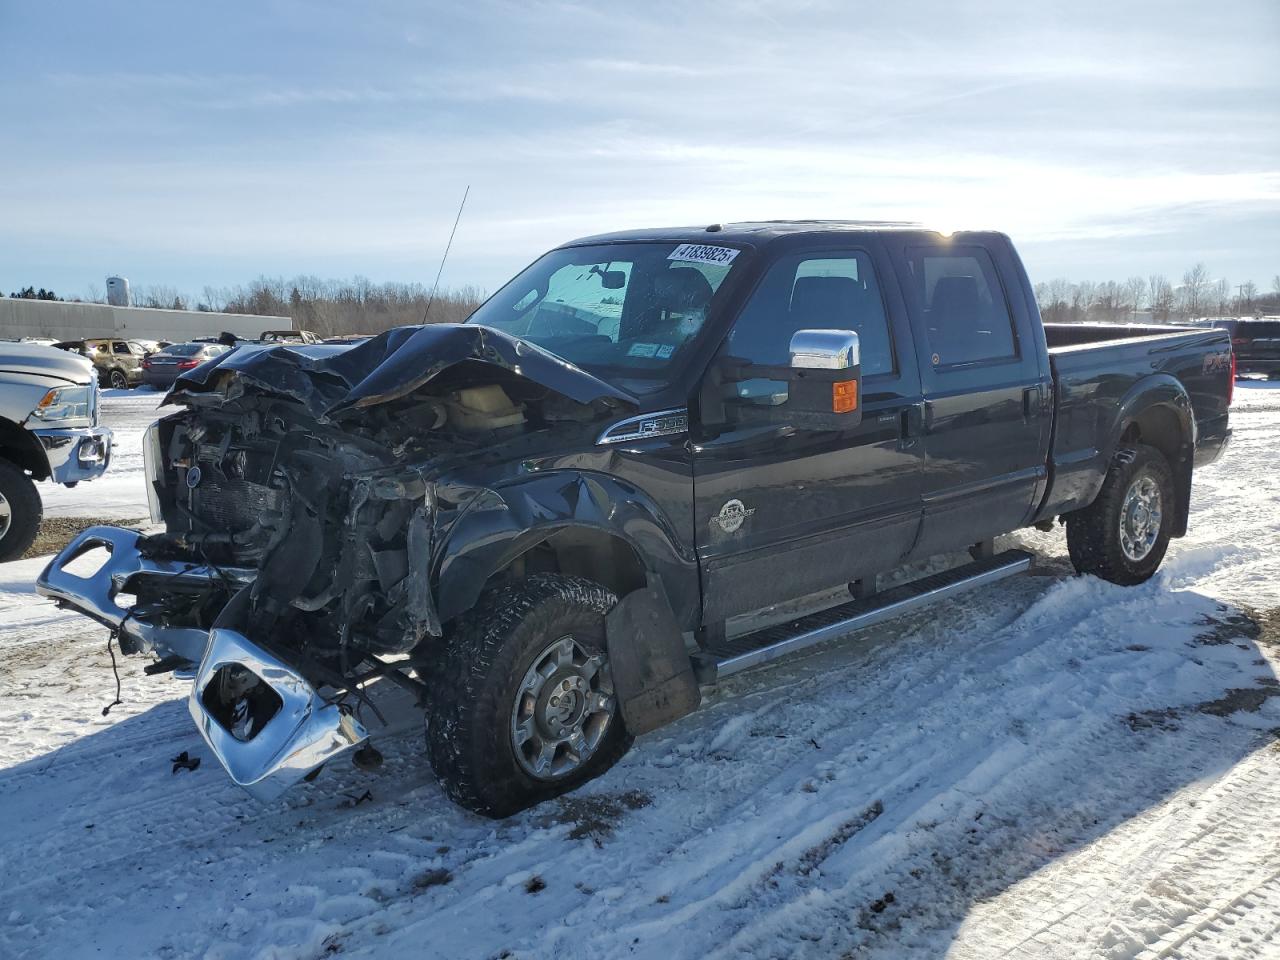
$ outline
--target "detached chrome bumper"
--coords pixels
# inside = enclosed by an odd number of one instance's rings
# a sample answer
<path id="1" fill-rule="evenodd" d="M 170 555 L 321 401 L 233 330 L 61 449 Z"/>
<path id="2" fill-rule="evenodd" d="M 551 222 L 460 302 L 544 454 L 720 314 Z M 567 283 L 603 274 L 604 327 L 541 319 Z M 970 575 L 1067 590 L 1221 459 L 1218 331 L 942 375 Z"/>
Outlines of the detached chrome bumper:
<path id="1" fill-rule="evenodd" d="M 363 743 L 369 735 L 360 723 L 336 704 L 325 701 L 310 683 L 293 667 L 253 643 L 236 630 L 216 628 L 209 633 L 209 642 L 189 696 L 189 710 L 200 732 L 233 781 L 261 802 L 273 800 L 321 765 Z M 206 693 L 224 668 L 250 672 L 281 700 L 278 709 L 262 722 L 253 723 L 253 731 L 246 740 L 236 736 L 214 717 L 206 705 Z"/>
<path id="2" fill-rule="evenodd" d="M 61 484 L 75 483 L 96 478 L 106 471 L 109 464 L 113 437 L 111 430 L 105 427 L 91 427 L 70 429 L 37 429 L 32 431 L 40 440 L 50 467 L 50 479 Z"/>
<path id="3" fill-rule="evenodd" d="M 256 571 L 234 568 L 214 568 L 176 561 L 159 561 L 143 557 L 136 546 L 140 537 L 138 532 L 116 527 L 97 526 L 88 528 L 71 541 L 45 568 L 36 580 L 37 593 L 69 606 L 120 633 L 122 651 L 129 653 L 154 653 L 162 658 L 177 656 L 196 664 L 202 659 L 210 632 L 198 628 L 158 626 L 133 617 L 129 608 L 118 605 L 116 598 L 137 577 L 158 577 L 200 585 L 205 584 L 249 583 Z M 82 555 L 98 546 L 106 549 L 111 555 L 100 568 L 85 577 L 64 569 Z"/>

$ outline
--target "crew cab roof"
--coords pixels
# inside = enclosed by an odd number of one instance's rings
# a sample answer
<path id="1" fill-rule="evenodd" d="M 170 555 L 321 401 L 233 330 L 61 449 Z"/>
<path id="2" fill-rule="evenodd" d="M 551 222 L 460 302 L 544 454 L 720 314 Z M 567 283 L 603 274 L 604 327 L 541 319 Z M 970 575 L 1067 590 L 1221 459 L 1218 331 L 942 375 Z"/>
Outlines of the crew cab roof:
<path id="1" fill-rule="evenodd" d="M 563 246 L 569 246 L 632 241 L 669 241 L 712 245 L 722 243 L 762 246 L 777 239 L 811 234 L 904 232 L 937 238 L 956 235 L 928 228 L 921 223 L 898 221 L 823 220 L 780 220 L 772 221 L 729 223 L 695 226 L 638 229 L 602 234 L 576 239 Z M 1000 235 L 990 231 L 979 231 L 987 236 Z"/>

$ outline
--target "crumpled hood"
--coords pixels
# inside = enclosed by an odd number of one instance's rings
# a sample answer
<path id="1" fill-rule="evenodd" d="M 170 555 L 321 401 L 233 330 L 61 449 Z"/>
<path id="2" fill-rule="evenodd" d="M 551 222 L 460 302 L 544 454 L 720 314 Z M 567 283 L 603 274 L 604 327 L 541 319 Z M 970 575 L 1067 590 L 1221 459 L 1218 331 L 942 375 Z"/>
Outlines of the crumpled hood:
<path id="1" fill-rule="evenodd" d="M 355 346 L 242 345 L 178 377 L 165 402 L 179 392 L 203 392 L 221 381 L 223 373 L 234 372 L 244 384 L 301 401 L 317 419 L 339 419 L 345 413 L 387 402 L 409 394 L 459 362 L 478 361 L 496 365 L 586 405 L 605 398 L 636 406 L 637 399 L 533 344 L 479 324 L 434 324 L 396 328 Z"/>
<path id="2" fill-rule="evenodd" d="M 21 343 L 1 343 L 0 348 L 0 372 L 7 372 L 56 378 L 78 384 L 90 383 L 94 379 L 93 364 L 89 359 L 68 351 L 49 346 Z"/>

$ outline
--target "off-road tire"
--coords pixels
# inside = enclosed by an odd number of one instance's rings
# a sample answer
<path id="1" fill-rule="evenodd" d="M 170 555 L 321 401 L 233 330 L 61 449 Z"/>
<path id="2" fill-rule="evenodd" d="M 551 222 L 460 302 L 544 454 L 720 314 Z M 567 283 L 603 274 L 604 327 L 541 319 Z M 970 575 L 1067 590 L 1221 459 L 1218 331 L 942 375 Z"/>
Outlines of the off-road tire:
<path id="1" fill-rule="evenodd" d="M 42 519 L 42 503 L 34 483 L 21 469 L 6 461 L 0 460 L 0 493 L 8 507 L 10 518 L 8 527 L 0 536 L 0 563 L 17 559 L 30 547 L 36 536 Z"/>
<path id="2" fill-rule="evenodd" d="M 1082 574 L 1092 574 L 1116 584 L 1127 586 L 1140 584 L 1150 578 L 1158 568 L 1166 552 L 1174 519 L 1175 504 L 1172 472 L 1163 454 L 1152 446 L 1139 445 L 1117 452 L 1097 498 L 1090 506 L 1067 515 L 1066 529 L 1069 554 L 1075 569 Z M 1143 474 L 1151 476 L 1159 487 L 1161 502 L 1161 520 L 1157 537 L 1148 554 L 1136 562 L 1126 555 L 1120 540 L 1121 512 L 1126 494 L 1134 482 Z"/>
<path id="3" fill-rule="evenodd" d="M 606 651 L 604 617 L 617 601 L 613 593 L 590 580 L 556 574 L 539 574 L 486 592 L 469 613 L 462 616 L 445 640 L 444 649 L 431 672 L 426 737 L 430 763 L 445 793 L 462 807 L 491 818 L 505 817 L 569 791 L 604 773 L 626 753 L 632 742 L 617 707 L 595 751 L 580 768 L 557 780 L 539 780 L 525 772 L 517 761 L 512 743 L 511 716 L 519 684 L 537 655 L 557 637 L 570 635 L 582 646 L 602 655 Z"/>

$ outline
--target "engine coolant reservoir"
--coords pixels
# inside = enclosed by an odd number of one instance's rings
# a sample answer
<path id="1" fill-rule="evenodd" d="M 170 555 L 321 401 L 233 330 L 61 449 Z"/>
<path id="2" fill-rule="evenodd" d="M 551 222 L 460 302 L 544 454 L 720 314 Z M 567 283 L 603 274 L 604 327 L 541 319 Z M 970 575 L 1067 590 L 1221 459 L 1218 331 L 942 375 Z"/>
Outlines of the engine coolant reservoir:
<path id="1" fill-rule="evenodd" d="M 520 424 L 524 422 L 524 413 L 520 406 L 513 403 L 500 385 L 489 385 L 459 390 L 450 396 L 446 401 L 449 423 L 454 429 L 465 432 L 470 431 L 491 430 Z"/>

